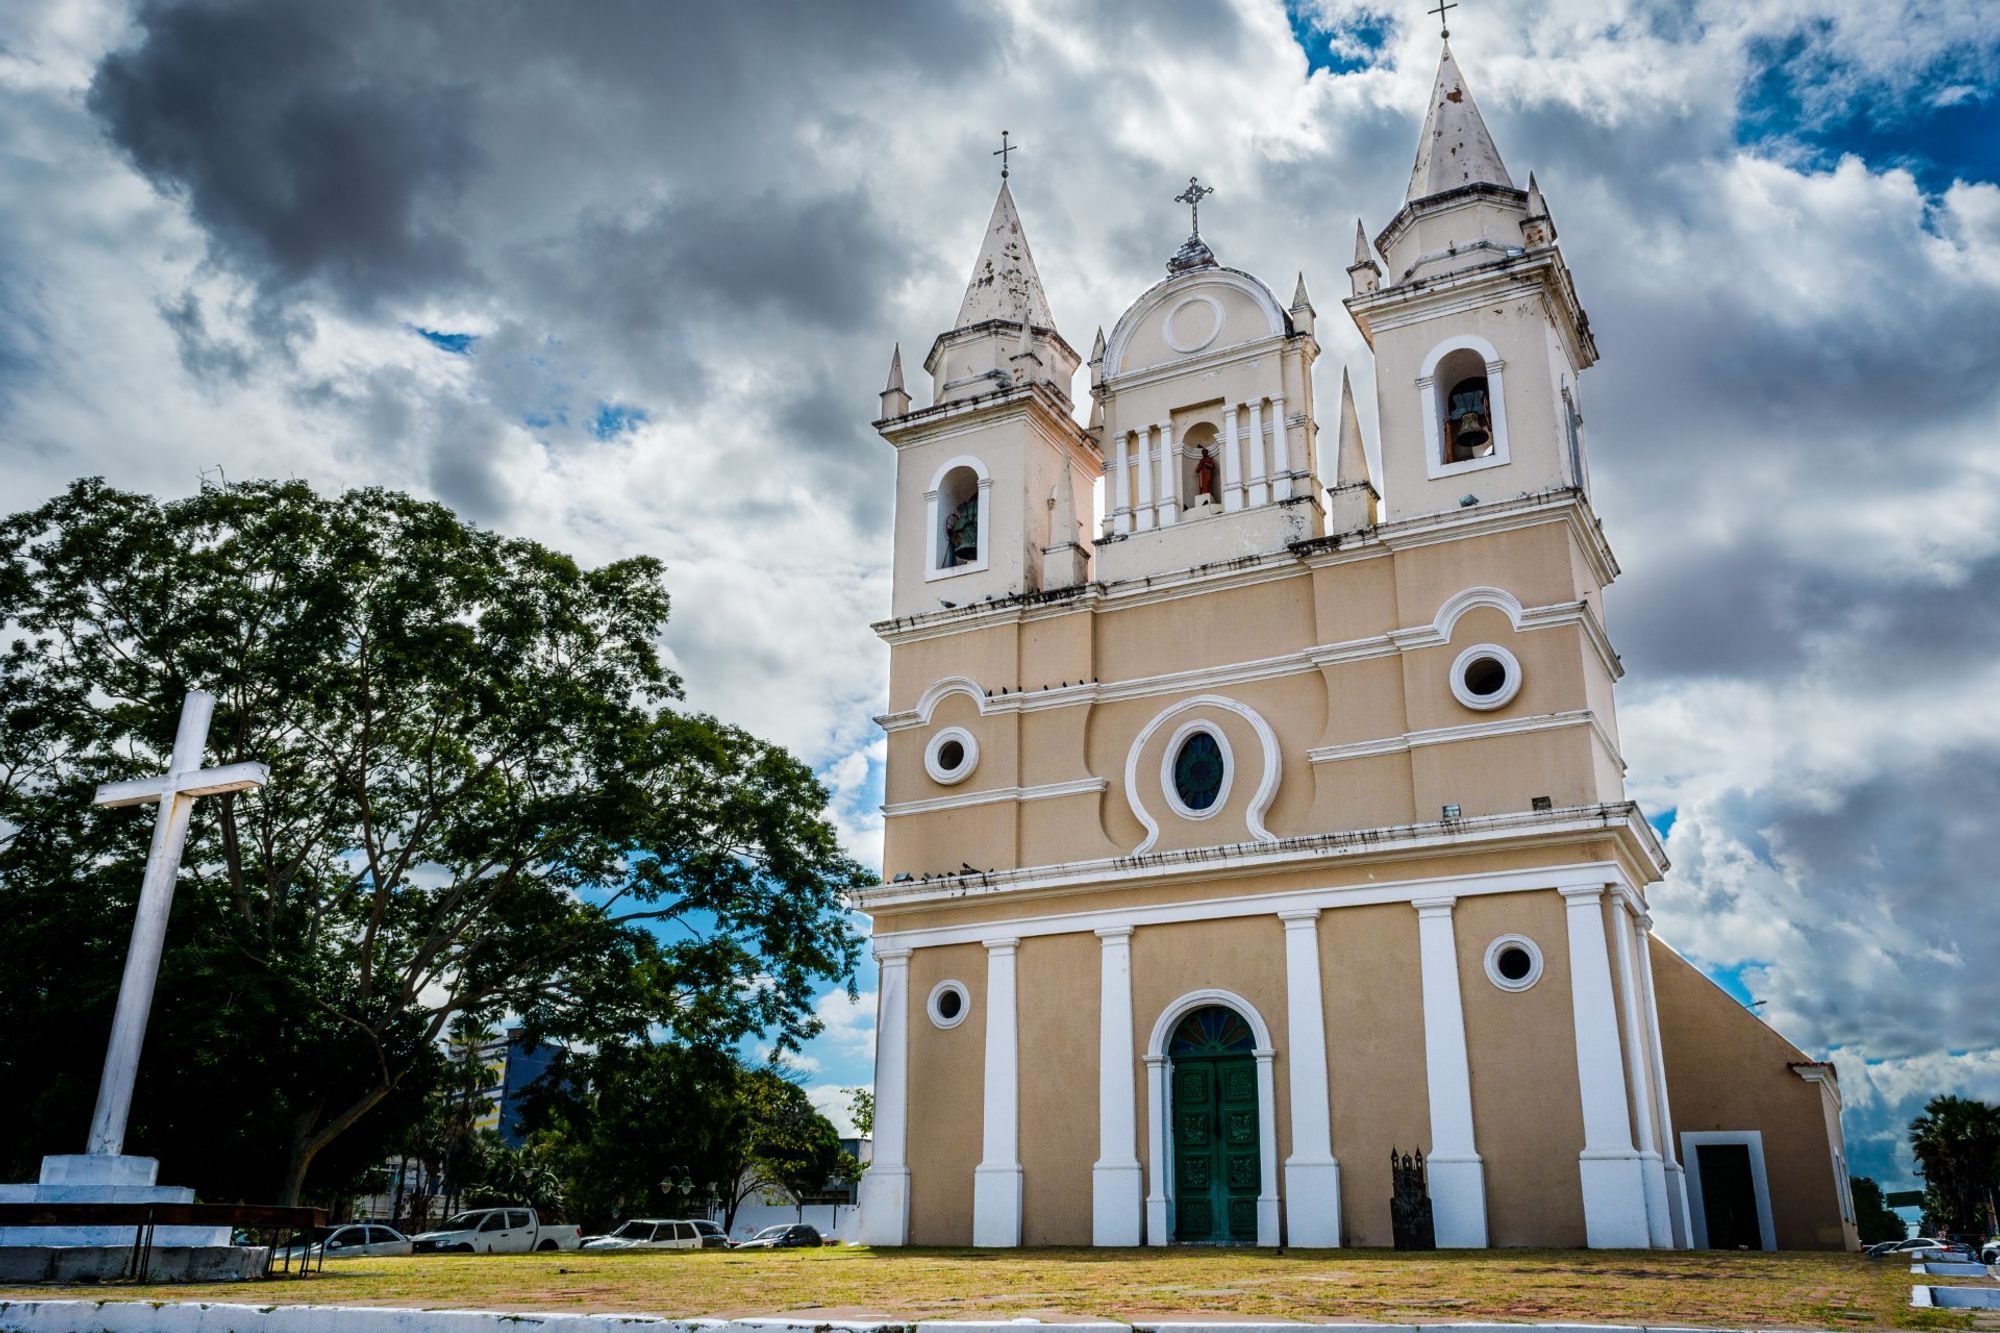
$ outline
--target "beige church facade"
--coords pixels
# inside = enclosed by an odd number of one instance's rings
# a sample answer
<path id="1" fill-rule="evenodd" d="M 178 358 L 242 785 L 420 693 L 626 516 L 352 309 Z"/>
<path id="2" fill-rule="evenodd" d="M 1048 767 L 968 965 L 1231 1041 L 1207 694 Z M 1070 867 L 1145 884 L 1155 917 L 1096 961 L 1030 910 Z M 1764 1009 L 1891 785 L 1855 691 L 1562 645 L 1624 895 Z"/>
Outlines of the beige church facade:
<path id="1" fill-rule="evenodd" d="M 1313 401 L 1317 314 L 1301 277 L 1289 299 L 1217 258 L 1196 233 L 1088 354 L 1089 404 L 1069 398 L 1082 358 L 1058 331 L 1005 180 L 956 323 L 929 352 L 930 405 L 914 405 L 897 355 L 877 427 L 897 452 L 893 616 L 875 627 L 891 648 L 884 883 L 864 896 L 880 967 L 874 1163 L 862 1181 L 862 1238 L 884 1245 L 1390 1245 L 1398 1233 L 1392 1153 L 1407 1154 L 1402 1219 L 1447 1246 L 1852 1248 L 1835 1071 L 1809 1060 L 1650 934 L 1645 895 L 1667 869 L 1660 841 L 1625 794 L 1613 689 L 1621 673 L 1602 600 L 1619 569 L 1591 507 L 1578 378 L 1598 355 L 1539 188 L 1514 186 L 1447 49 L 1405 203 L 1374 239 L 1358 234 L 1346 306 L 1375 357 L 1380 474 L 1371 473 L 1348 380 L 1324 441 Z"/>

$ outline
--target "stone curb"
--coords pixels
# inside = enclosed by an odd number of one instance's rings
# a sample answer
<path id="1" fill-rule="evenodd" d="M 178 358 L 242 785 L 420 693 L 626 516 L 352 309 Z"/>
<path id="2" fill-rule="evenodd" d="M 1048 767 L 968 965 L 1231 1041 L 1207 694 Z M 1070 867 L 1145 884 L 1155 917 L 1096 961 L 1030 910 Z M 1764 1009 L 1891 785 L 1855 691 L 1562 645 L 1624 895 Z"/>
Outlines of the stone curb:
<path id="1" fill-rule="evenodd" d="M 923 1320 L 913 1323 L 861 1320 L 808 1321 L 792 1318 L 672 1319 L 636 1314 L 535 1313 L 366 1307 L 261 1305 L 224 1303 L 56 1300 L 0 1300 L 0 1333 L 712 1333 L 1102 1333 L 1111 1328 L 1136 1333 L 1570 1333 L 1743 1333 L 1737 1330 L 1700 1330 L 1662 1326 L 1559 1323 L 1443 1323 L 1422 1325 L 1322 1321 L 1276 1322 L 1193 1320 L 1043 1322 L 1038 1320 L 976 1321 Z M 1913 1291 L 1929 1297 L 1929 1287 Z"/>

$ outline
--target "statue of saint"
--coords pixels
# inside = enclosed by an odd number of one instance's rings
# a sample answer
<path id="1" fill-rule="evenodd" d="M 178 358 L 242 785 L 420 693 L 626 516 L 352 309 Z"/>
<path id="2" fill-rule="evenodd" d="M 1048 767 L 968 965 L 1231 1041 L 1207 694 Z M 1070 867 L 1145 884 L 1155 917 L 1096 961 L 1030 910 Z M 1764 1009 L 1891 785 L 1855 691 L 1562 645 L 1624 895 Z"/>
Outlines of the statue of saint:
<path id="1" fill-rule="evenodd" d="M 1195 488 L 1197 496 L 1206 497 L 1212 500 L 1220 500 L 1217 488 L 1217 466 L 1213 450 L 1203 449 L 1195 465 Z"/>

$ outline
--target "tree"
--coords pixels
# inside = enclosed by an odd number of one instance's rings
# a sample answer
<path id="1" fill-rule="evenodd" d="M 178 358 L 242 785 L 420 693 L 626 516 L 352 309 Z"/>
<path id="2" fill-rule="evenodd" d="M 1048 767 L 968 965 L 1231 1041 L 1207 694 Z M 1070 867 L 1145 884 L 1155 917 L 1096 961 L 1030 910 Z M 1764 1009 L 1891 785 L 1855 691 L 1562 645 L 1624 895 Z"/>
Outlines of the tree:
<path id="1" fill-rule="evenodd" d="M 865 1139 L 872 1138 L 875 1102 L 872 1088 L 856 1086 L 843 1089 L 848 1095 L 850 1116 L 859 1136 Z"/>
<path id="2" fill-rule="evenodd" d="M 811 1103 L 802 1088 L 768 1067 L 742 1071 L 738 1084 L 738 1101 L 744 1132 L 729 1144 L 724 1166 L 730 1188 L 723 1201 L 725 1230 L 731 1229 L 741 1204 L 756 1196 L 785 1193 L 802 1206 L 803 1195 L 823 1190 L 829 1182 L 854 1179 L 859 1169 L 841 1147 L 837 1130 Z"/>
<path id="3" fill-rule="evenodd" d="M 1882 1189 L 1877 1181 L 1867 1177 L 1851 1176 L 1850 1189 L 1860 1242 L 1865 1246 L 1888 1240 L 1900 1240 L 1908 1235 L 1908 1227 L 1901 1217 L 1887 1207 Z"/>
<path id="4" fill-rule="evenodd" d="M 440 1038 L 456 1023 L 518 1014 L 531 1034 L 610 1042 L 664 1029 L 678 1044 L 721 1048 L 758 1033 L 784 1051 L 816 1032 L 814 990 L 850 980 L 858 949 L 845 904 L 867 874 L 841 852 L 812 773 L 781 750 L 707 716 L 676 710 L 682 688 L 656 650 L 669 608 L 658 563 L 638 557 L 587 570 L 549 548 L 469 527 L 441 506 L 379 489 L 322 498 L 300 482 L 220 485 L 165 505 L 88 479 L 41 507 L 0 521 L 0 709 L 0 917 L 16 928 L 0 993 L 0 1086 L 33 1091 L 0 1108 L 0 1139 L 16 1172 L 46 1150 L 75 1148 L 64 1127 L 85 1123 L 151 820 L 89 804 L 93 784 L 161 769 L 188 688 L 218 695 L 209 762 L 267 761 L 269 786 L 199 803 L 188 843 L 132 1128 L 135 1145 L 176 1159 L 206 1194 L 298 1199 L 313 1172 L 327 1182 L 383 1159 L 421 1113 L 423 1085 L 438 1076 Z"/>
<path id="5" fill-rule="evenodd" d="M 2000 1108 L 1980 1101 L 1953 1096 L 1933 1097 L 1910 1126 L 1910 1144 L 1926 1182 L 1924 1227 L 1928 1230 L 1954 1234 L 1994 1229 L 1996 1195 L 2000 1195 Z"/>

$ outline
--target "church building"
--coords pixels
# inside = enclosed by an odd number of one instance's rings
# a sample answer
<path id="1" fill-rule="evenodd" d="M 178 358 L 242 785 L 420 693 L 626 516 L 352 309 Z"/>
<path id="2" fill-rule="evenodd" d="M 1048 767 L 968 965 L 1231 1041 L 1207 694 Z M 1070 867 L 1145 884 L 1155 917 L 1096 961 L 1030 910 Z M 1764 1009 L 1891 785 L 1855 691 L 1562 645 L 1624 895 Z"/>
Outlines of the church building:
<path id="1" fill-rule="evenodd" d="M 930 402 L 917 407 L 896 354 L 876 427 L 897 453 L 892 616 L 874 627 L 891 648 L 884 883 L 862 895 L 880 968 L 874 1162 L 861 1183 L 862 1238 L 877 1245 L 1257 1245 L 1854 1248 L 1835 1070 L 1810 1059 L 1651 934 L 1646 895 L 1668 868 L 1658 836 L 1626 794 L 1613 692 L 1622 670 L 1603 599 L 1619 568 L 1593 509 L 1581 377 L 1599 353 L 1536 178 L 1515 185 L 1446 46 L 1405 199 L 1373 238 L 1357 227 L 1345 306 L 1373 355 L 1379 468 L 1371 469 L 1347 375 L 1324 443 L 1315 409 L 1316 311 L 1302 275 L 1286 299 L 1204 243 L 1193 182 L 1194 233 L 1083 359 L 1058 329 L 1005 176 L 960 310 L 925 358 Z M 1089 403 L 1070 397 L 1087 363 Z"/>

